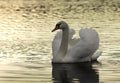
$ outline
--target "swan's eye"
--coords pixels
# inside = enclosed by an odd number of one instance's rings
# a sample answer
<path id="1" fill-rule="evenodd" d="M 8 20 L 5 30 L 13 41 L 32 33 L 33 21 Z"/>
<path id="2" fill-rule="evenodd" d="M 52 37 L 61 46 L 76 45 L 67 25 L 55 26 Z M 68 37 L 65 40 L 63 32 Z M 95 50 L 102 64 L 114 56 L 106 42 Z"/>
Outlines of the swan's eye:
<path id="1" fill-rule="evenodd" d="M 55 27 L 58 27 L 60 30 L 60 27 L 61 23 L 59 23 L 55 25 L 57 26 Z"/>

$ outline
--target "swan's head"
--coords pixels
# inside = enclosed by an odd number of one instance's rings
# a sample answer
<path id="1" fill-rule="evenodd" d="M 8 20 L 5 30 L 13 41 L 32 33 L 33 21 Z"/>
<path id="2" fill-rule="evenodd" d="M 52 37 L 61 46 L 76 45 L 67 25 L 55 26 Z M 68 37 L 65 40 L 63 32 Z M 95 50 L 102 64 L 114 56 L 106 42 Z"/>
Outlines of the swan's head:
<path id="1" fill-rule="evenodd" d="M 52 31 L 53 32 L 59 29 L 63 30 L 64 31 L 66 29 L 68 29 L 68 24 L 66 22 L 62 21 L 61 21 L 57 23 L 55 27 Z"/>

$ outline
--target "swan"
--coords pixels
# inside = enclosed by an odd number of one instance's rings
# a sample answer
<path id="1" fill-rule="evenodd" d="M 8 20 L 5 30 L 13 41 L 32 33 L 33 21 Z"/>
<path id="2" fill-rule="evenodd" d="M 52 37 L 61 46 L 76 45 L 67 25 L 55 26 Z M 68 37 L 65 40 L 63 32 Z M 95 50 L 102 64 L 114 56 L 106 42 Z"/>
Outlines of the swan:
<path id="1" fill-rule="evenodd" d="M 85 28 L 80 30 L 79 33 L 80 38 L 77 39 L 73 38 L 74 33 L 75 35 L 75 30 L 71 29 L 69 29 L 69 25 L 64 21 L 61 21 L 57 23 L 55 27 L 52 31 L 53 32 L 59 29 L 62 31 L 57 32 L 57 33 L 54 38 L 52 42 L 52 53 L 53 57 L 52 62 L 55 63 L 68 63 L 85 62 L 92 61 L 97 60 L 97 59 L 101 54 L 101 52 L 96 52 L 96 51 L 99 47 L 99 36 L 97 32 L 93 29 L 89 28 L 91 29 Z"/>

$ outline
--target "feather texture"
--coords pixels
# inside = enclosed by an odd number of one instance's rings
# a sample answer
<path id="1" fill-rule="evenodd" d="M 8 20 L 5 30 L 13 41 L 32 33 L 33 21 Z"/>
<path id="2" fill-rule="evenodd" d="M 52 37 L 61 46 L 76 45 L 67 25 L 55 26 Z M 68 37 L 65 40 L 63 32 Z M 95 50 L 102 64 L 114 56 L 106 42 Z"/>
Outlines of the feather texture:
<path id="1" fill-rule="evenodd" d="M 86 29 L 88 28 L 84 29 L 81 29 L 79 33 L 80 37 L 79 41 L 68 51 L 64 59 L 65 62 L 80 62 L 91 61 L 91 58 L 95 51 L 98 49 L 99 45 L 99 39 L 98 35 L 96 31 L 92 29 Z"/>
<path id="2" fill-rule="evenodd" d="M 63 63 L 68 62 L 66 63 L 71 62 L 82 62 L 94 60 L 98 60 L 97 59 L 101 54 L 101 52 L 95 53 L 96 51 L 99 47 L 99 36 L 97 32 L 93 29 L 89 28 L 90 29 L 86 28 L 83 28 L 85 29 L 81 29 L 79 32 L 79 34 L 80 38 L 77 39 L 73 38 L 73 36 L 75 33 L 76 32 L 72 29 L 70 29 L 68 33 L 66 33 L 70 36 L 67 36 L 70 38 L 66 38 L 68 39 L 68 46 L 67 44 L 68 48 L 65 50 L 67 50 L 66 54 L 64 56 L 60 57 L 62 53 L 61 52 L 63 51 L 59 51 L 63 49 L 62 48 L 64 49 L 64 46 L 66 46 L 66 44 L 61 46 L 63 47 L 61 48 L 60 49 L 61 44 L 65 44 L 64 43 L 66 39 L 63 38 L 62 40 L 62 37 L 66 35 L 66 34 L 64 31 L 60 31 L 56 33 L 58 34 L 56 34 L 52 43 L 52 48 L 53 58 L 53 62 L 58 62 L 56 61 L 60 58 L 62 59 L 59 61 L 57 61 Z M 60 42 L 63 40 L 65 40 L 62 43 Z M 63 34 L 64 32 L 65 34 Z"/>
<path id="3" fill-rule="evenodd" d="M 52 45 L 52 50 L 53 56 L 57 55 L 58 50 L 59 50 L 62 38 L 62 31 L 58 31 L 53 40 Z M 73 35 L 75 34 L 75 30 L 71 29 L 69 31 L 69 37 L 68 50 L 72 47 L 75 42 L 76 41 L 78 41 L 76 39 L 72 39 Z"/>

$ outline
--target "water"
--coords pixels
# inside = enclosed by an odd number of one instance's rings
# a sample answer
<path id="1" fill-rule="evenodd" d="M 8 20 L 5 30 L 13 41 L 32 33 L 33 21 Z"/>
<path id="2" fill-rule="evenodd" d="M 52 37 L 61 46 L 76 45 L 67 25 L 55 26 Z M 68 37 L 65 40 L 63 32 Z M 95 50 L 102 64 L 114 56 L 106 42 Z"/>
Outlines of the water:
<path id="1" fill-rule="evenodd" d="M 111 2 L 102 0 L 95 1 L 91 0 L 83 1 L 85 0 L 63 0 L 58 3 L 58 0 L 49 0 L 51 1 L 43 0 L 16 0 L 12 1 L 8 0 L 1 0 L 0 3 L 0 36 L 1 34 L 0 43 L 0 83 L 119 83 L 120 81 L 120 67 L 119 69 L 120 63 L 120 39 L 119 35 L 120 31 L 120 15 L 119 0 L 111 0 Z M 98 59 L 99 63 L 95 63 L 93 64 L 89 63 L 73 64 L 51 64 L 52 55 L 51 50 L 51 43 L 55 33 L 51 33 L 51 31 L 54 27 L 56 23 L 61 20 L 65 20 L 68 23 L 70 27 L 75 29 L 77 33 L 78 30 L 83 27 L 93 27 L 99 33 L 100 37 L 100 46 L 99 50 L 103 51 L 102 56 Z M 76 34 L 76 38 L 77 36 L 79 34 Z"/>

